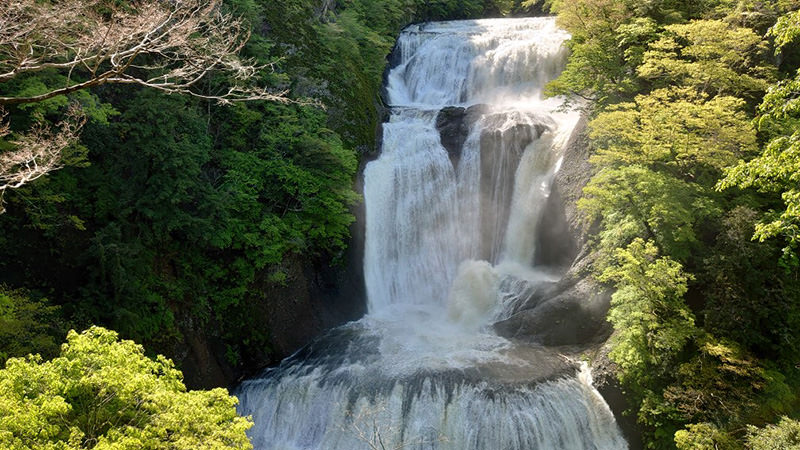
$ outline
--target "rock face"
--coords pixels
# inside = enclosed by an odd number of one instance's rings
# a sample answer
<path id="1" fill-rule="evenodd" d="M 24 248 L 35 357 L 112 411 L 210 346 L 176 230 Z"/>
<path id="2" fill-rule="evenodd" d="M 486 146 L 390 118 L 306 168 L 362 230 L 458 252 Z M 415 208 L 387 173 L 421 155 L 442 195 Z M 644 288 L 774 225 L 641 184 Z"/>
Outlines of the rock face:
<path id="1" fill-rule="evenodd" d="M 588 162 L 588 149 L 585 120 L 576 129 L 567 146 L 560 170 L 556 173 L 548 200 L 538 228 L 537 249 L 534 259 L 537 265 L 549 267 L 552 271 L 564 274 L 558 282 L 548 283 L 539 286 L 518 302 L 512 315 L 494 325 L 496 332 L 502 336 L 534 342 L 550 346 L 590 346 L 602 343 L 610 336 L 612 330 L 606 316 L 610 303 L 610 291 L 593 280 L 590 274 L 591 259 L 586 244 L 588 237 L 588 231 L 581 221 L 576 203 L 591 175 L 591 167 Z"/>
<path id="2" fill-rule="evenodd" d="M 166 352 L 176 356 L 176 363 L 184 371 L 186 385 L 192 389 L 232 386 L 243 378 L 287 357 L 329 329 L 363 316 L 366 310 L 366 293 L 361 265 L 363 260 L 363 205 L 354 211 L 357 217 L 356 223 L 351 227 L 351 241 L 346 259 L 346 264 L 335 266 L 326 260 L 312 260 L 291 259 L 285 262 L 287 277 L 286 283 L 279 284 L 261 281 L 253 289 L 254 295 L 244 308 L 269 334 L 270 349 L 262 353 L 242 355 L 243 360 L 235 366 L 226 358 L 227 348 L 220 336 L 213 320 L 201 327 L 190 319 L 191 314 L 178 314 L 177 319 L 183 340 L 175 347 Z"/>
<path id="3" fill-rule="evenodd" d="M 436 120 L 436 128 L 440 134 L 442 144 L 447 151 L 453 166 L 457 167 L 463 148 L 472 126 L 487 109 L 486 105 L 478 105 L 469 106 L 468 108 L 451 106 L 443 108 L 438 114 Z"/>
<path id="4" fill-rule="evenodd" d="M 555 283 L 545 289 L 537 290 L 534 294 L 520 310 L 509 318 L 494 324 L 495 331 L 502 336 L 536 342 L 548 346 L 586 346 L 602 343 L 610 334 L 610 329 L 605 319 L 609 304 L 609 294 L 587 278 L 577 278 Z"/>
<path id="5" fill-rule="evenodd" d="M 587 244 L 591 231 L 582 222 L 577 206 L 583 188 L 591 178 L 591 166 L 588 161 L 589 149 L 585 121 L 582 121 L 571 138 L 564 155 L 561 168 L 554 178 L 550 196 L 538 230 L 536 262 L 564 274 L 559 281 L 538 286 L 517 304 L 510 317 L 494 324 L 494 328 L 499 335 L 550 346 L 568 346 L 571 350 L 589 353 L 596 386 L 612 410 L 631 450 L 643 449 L 642 438 L 634 416 L 624 414 L 630 407 L 616 378 L 614 364 L 608 357 L 608 340 L 613 330 L 606 317 L 610 304 L 612 290 L 600 284 L 591 277 L 592 256 Z"/>

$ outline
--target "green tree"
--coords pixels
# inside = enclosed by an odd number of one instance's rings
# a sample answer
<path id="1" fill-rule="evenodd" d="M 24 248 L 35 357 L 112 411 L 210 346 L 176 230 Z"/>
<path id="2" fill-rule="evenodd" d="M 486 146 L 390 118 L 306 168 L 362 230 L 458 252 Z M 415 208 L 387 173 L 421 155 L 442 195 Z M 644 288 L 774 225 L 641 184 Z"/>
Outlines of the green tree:
<path id="1" fill-rule="evenodd" d="M 725 189 L 735 186 L 742 188 L 755 188 L 760 191 L 779 194 L 784 204 L 784 209 L 770 211 L 761 223 L 757 225 L 754 237 L 762 241 L 770 238 L 781 237 L 786 243 L 782 260 L 787 268 L 800 266 L 798 251 L 800 241 L 800 70 L 794 78 L 782 81 L 770 88 L 759 108 L 761 115 L 758 122 L 760 130 L 770 138 L 761 155 L 747 162 L 743 162 L 727 171 L 726 176 L 718 185 L 718 189 Z M 783 17 L 771 31 L 780 48 L 796 40 L 800 32 L 800 13 L 794 12 Z"/>
<path id="2" fill-rule="evenodd" d="M 614 264 L 606 269 L 599 277 L 601 281 L 613 282 L 617 289 L 612 298 L 608 319 L 614 326 L 615 332 L 611 339 L 612 346 L 610 357 L 620 366 L 620 379 L 628 385 L 645 385 L 646 381 L 663 374 L 686 344 L 695 333 L 694 316 L 684 302 L 683 297 L 687 290 L 687 284 L 691 276 L 685 273 L 681 265 L 667 257 L 659 257 L 655 244 L 636 238 L 630 245 L 615 252 Z"/>
<path id="3" fill-rule="evenodd" d="M 263 68 L 236 55 L 249 37 L 249 25 L 221 10 L 222 0 L 166 2 L 119 2 L 99 0 L 74 0 L 67 2 L 40 2 L 29 0 L 0 2 L 0 120 L 5 119 L 5 108 L 49 100 L 89 88 L 109 84 L 139 85 L 165 92 L 191 95 L 222 102 L 256 100 L 287 101 L 283 95 L 249 83 Z M 76 143 L 83 122 L 76 106 L 54 128 L 41 118 L 33 126 L 10 129 L 6 123 L 0 121 L 0 139 L 15 131 L 0 146 L 0 212 L 2 212 L 2 194 L 9 189 L 16 189 L 62 166 L 61 152 Z M 227 86 L 205 83 L 213 72 L 226 75 Z"/>
<path id="4" fill-rule="evenodd" d="M 748 422 L 782 412 L 793 397 L 791 390 L 785 383 L 785 378 L 780 373 L 764 368 L 763 363 L 745 351 L 733 341 L 716 338 L 710 335 L 703 335 L 696 340 L 697 350 L 689 360 L 679 365 L 674 371 L 675 380 L 663 390 L 663 400 L 672 416 L 677 421 L 685 423 L 712 423 L 724 429 L 735 429 Z"/>
<path id="5" fill-rule="evenodd" d="M 793 370 L 800 352 L 800 341 L 796 331 L 800 326 L 800 281 L 792 275 L 776 269 L 775 261 L 780 257 L 780 246 L 778 241 L 760 242 L 751 240 L 760 215 L 754 208 L 738 206 L 728 212 L 723 219 L 715 243 L 704 256 L 704 270 L 698 277 L 698 284 L 702 285 L 705 298 L 703 309 L 704 327 L 709 333 L 735 341 L 752 353 L 773 361 L 784 370 Z"/>
<path id="6" fill-rule="evenodd" d="M 573 1 L 553 0 L 550 8 L 558 14 L 558 23 L 573 35 L 567 43 L 571 51 L 571 55 L 562 74 L 548 86 L 548 92 L 553 95 L 577 96 L 592 100 L 596 106 L 601 106 L 631 97 L 639 88 L 635 78 L 635 67 L 646 43 L 652 39 L 655 30 L 651 23 L 646 21 L 633 22 L 636 26 L 630 26 L 635 15 L 631 2 L 607 0 L 581 0 Z"/>
<path id="7" fill-rule="evenodd" d="M 675 444 L 678 450 L 733 450 L 741 448 L 740 444 L 731 436 L 710 423 L 689 424 L 685 429 L 677 431 L 674 438 Z"/>
<path id="8" fill-rule="evenodd" d="M 667 25 L 659 39 L 652 43 L 644 54 L 642 64 L 636 69 L 639 75 L 657 87 L 680 85 L 711 95 L 732 95 L 753 100 L 766 90 L 769 80 L 773 78 L 774 68 L 766 63 L 767 45 L 760 36 L 748 28 L 736 27 L 719 20 L 697 20 L 686 24 Z"/>
<path id="9" fill-rule="evenodd" d="M 20 357 L 32 353 L 38 353 L 46 357 L 54 357 L 58 352 L 57 336 L 63 336 L 62 326 L 57 307 L 50 305 L 46 298 L 38 299 L 31 298 L 30 294 L 21 290 L 12 290 L 0 285 L 0 364 L 11 357 Z"/>
<path id="10" fill-rule="evenodd" d="M 784 417 L 776 425 L 768 425 L 764 428 L 748 427 L 748 432 L 747 443 L 749 448 L 753 450 L 795 450 L 800 449 L 800 422 L 786 417 Z"/>
<path id="11" fill-rule="evenodd" d="M 745 103 L 736 97 L 722 96 L 711 98 L 688 89 L 657 89 L 647 95 L 638 95 L 632 103 L 617 103 L 597 116 L 590 124 L 592 144 L 597 148 L 591 162 L 600 166 L 612 166 L 636 164 L 667 173 L 687 181 L 698 182 L 706 186 L 713 186 L 724 168 L 734 165 L 741 157 L 756 152 L 756 138 L 755 131 L 743 109 Z"/>
<path id="12" fill-rule="evenodd" d="M 181 374 L 170 361 L 160 355 L 156 360 L 145 357 L 143 348 L 130 341 L 119 341 L 115 332 L 94 327 L 80 334 L 71 330 L 58 358 L 45 362 L 36 355 L 24 359 L 12 358 L 0 372 L 0 447 L 11 450 L 68 450 L 99 449 L 197 450 L 252 449 L 245 432 L 253 424 L 248 419 L 237 416 L 235 408 L 237 400 L 222 389 L 207 391 L 187 391 L 181 380 Z"/>
<path id="13" fill-rule="evenodd" d="M 584 189 L 584 195 L 577 204 L 591 224 L 596 221 L 600 224 L 596 249 L 601 253 L 601 267 L 617 249 L 624 248 L 637 238 L 645 238 L 663 254 L 680 261 L 687 260 L 698 243 L 695 227 L 708 218 L 718 213 L 716 205 L 697 186 L 658 172 L 636 165 L 615 168 L 609 167 L 601 169 L 590 181 Z"/>

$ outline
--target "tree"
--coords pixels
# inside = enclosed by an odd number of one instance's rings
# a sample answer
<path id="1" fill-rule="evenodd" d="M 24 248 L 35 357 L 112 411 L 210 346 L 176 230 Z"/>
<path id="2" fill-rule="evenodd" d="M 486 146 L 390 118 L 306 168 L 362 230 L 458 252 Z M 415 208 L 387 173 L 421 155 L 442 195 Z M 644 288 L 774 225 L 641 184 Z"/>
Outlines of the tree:
<path id="1" fill-rule="evenodd" d="M 42 101 L 108 83 L 139 85 L 169 93 L 186 94 L 224 103 L 249 100 L 286 101 L 285 92 L 274 92 L 264 87 L 252 85 L 249 81 L 269 66 L 258 66 L 236 56 L 249 37 L 249 29 L 243 21 L 221 11 L 221 0 L 149 0 L 122 5 L 108 0 L 58 0 L 50 2 L 31 0 L 9 0 L 0 3 L 0 108 Z M 74 106 L 54 128 L 47 125 L 41 117 L 29 130 L 12 133 L 8 148 L 0 151 L 0 209 L 4 191 L 22 186 L 61 166 L 61 151 L 76 142 L 83 120 Z M 211 74 L 224 74 L 225 83 L 212 84 Z M 0 139 L 12 132 L 7 123 L 0 127 Z M 46 75 L 46 80 L 29 81 L 40 75 Z"/>
<path id="2" fill-rule="evenodd" d="M 712 424 L 703 422 L 704 423 L 692 424 L 688 425 L 685 429 L 677 431 L 674 437 L 675 444 L 678 450 L 730 450 L 741 448 L 732 437 Z"/>
<path id="3" fill-rule="evenodd" d="M 58 354 L 60 338 L 65 330 L 62 326 L 58 317 L 59 308 L 51 305 L 47 299 L 32 298 L 28 293 L 22 290 L 12 290 L 0 284 L 0 366 L 10 357 L 23 356 L 30 353 L 40 353 L 47 357 L 52 357 Z"/>
<path id="4" fill-rule="evenodd" d="M 634 102 L 616 104 L 597 116 L 590 124 L 592 142 L 598 148 L 592 159 L 593 164 L 603 166 L 638 164 L 685 180 L 713 186 L 724 168 L 734 165 L 741 158 L 756 151 L 756 135 L 748 117 L 743 111 L 744 101 L 730 96 L 719 96 L 709 99 L 707 94 L 700 94 L 685 88 L 668 88 L 655 90 L 647 95 L 638 95 Z"/>
<path id="5" fill-rule="evenodd" d="M 793 401 L 792 390 L 784 383 L 785 377 L 776 371 L 766 369 L 761 361 L 746 352 L 735 342 L 706 334 L 695 340 L 697 351 L 690 360 L 673 368 L 674 382 L 664 389 L 662 397 L 667 407 L 660 410 L 671 410 L 673 417 L 682 422 L 711 423 L 723 429 L 734 429 L 755 419 L 772 417 L 775 412 L 780 412 Z"/>
<path id="6" fill-rule="evenodd" d="M 792 450 L 800 448 L 800 422 L 784 417 L 775 425 L 769 425 L 761 429 L 751 426 L 748 427 L 748 432 L 747 443 L 752 450 Z"/>
<path id="7" fill-rule="evenodd" d="M 770 88 L 759 108 L 761 115 L 758 121 L 760 130 L 770 138 L 761 155 L 749 161 L 741 163 L 727 171 L 726 177 L 718 183 L 718 189 L 722 190 L 735 186 L 742 188 L 755 188 L 763 192 L 779 193 L 785 206 L 783 210 L 770 212 L 761 223 L 757 225 L 754 238 L 763 241 L 770 238 L 784 237 L 786 244 L 782 261 L 787 268 L 800 266 L 798 251 L 800 244 L 800 173 L 800 69 L 793 78 L 777 83 Z M 782 17 L 771 30 L 779 49 L 795 41 L 800 33 L 800 10 Z"/>
<path id="8" fill-rule="evenodd" d="M 206 391 L 187 391 L 181 380 L 182 376 L 170 360 L 160 356 L 154 360 L 145 356 L 143 348 L 131 341 L 119 341 L 116 332 L 94 327 L 80 334 L 71 330 L 58 358 L 45 362 L 38 356 L 10 359 L 0 374 L 0 447 L 10 450 L 88 449 L 215 450 L 252 448 L 244 432 L 253 424 L 248 419 L 237 416 L 235 408 L 237 400 L 222 389 Z"/>
<path id="9" fill-rule="evenodd" d="M 619 28 L 630 24 L 634 16 L 633 6 L 628 2 L 608 0 L 582 0 L 574 1 L 552 0 L 551 9 L 558 14 L 558 24 L 571 33 L 572 38 L 566 43 L 572 52 L 565 69 L 559 77 L 548 85 L 548 92 L 555 95 L 578 96 L 590 100 L 600 106 L 631 97 L 638 87 L 634 79 L 637 60 L 636 55 L 642 53 L 635 50 L 650 39 L 655 30 L 651 23 L 644 21 L 636 23 L 641 26 L 631 28 L 623 35 Z"/>
<path id="10" fill-rule="evenodd" d="M 736 27 L 720 20 L 697 20 L 686 24 L 668 25 L 659 39 L 651 44 L 643 57 L 643 63 L 637 69 L 638 74 L 658 87 L 679 85 L 693 88 L 699 92 L 715 95 L 731 95 L 754 99 L 766 90 L 769 81 L 773 76 L 774 68 L 765 64 L 767 44 L 760 36 L 748 28 Z"/>
<path id="11" fill-rule="evenodd" d="M 663 373 L 695 332 L 694 317 L 682 297 L 687 291 L 687 284 L 691 277 L 684 272 L 681 265 L 667 257 L 658 257 L 658 250 L 652 242 L 636 239 L 625 248 L 618 249 L 615 254 L 615 264 L 606 269 L 599 277 L 601 281 L 614 282 L 617 288 L 612 297 L 608 320 L 614 325 L 615 333 L 611 338 L 612 348 L 609 356 L 621 367 L 620 377 L 623 381 L 646 385 L 642 382 Z"/>
<path id="12" fill-rule="evenodd" d="M 624 248 L 638 237 L 646 238 L 663 254 L 680 261 L 687 260 L 698 241 L 695 231 L 695 225 L 716 213 L 716 207 L 697 186 L 658 172 L 636 165 L 617 168 L 605 167 L 593 177 L 584 189 L 584 196 L 578 201 L 578 206 L 586 215 L 587 220 L 591 223 L 599 221 L 601 229 L 598 235 L 597 249 L 601 255 L 600 267 L 619 248 Z"/>
<path id="13" fill-rule="evenodd" d="M 704 328 L 712 334 L 735 341 L 745 349 L 763 358 L 769 358 L 785 370 L 792 371 L 800 354 L 800 338 L 795 331 L 800 328 L 800 280 L 790 273 L 775 269 L 775 262 L 780 256 L 781 244 L 776 240 L 765 242 L 752 241 L 755 226 L 761 215 L 758 211 L 744 206 L 738 206 L 729 211 L 721 222 L 720 232 L 715 237 L 716 242 L 703 259 L 704 270 L 697 280 L 704 288 L 705 303 L 703 313 Z"/>

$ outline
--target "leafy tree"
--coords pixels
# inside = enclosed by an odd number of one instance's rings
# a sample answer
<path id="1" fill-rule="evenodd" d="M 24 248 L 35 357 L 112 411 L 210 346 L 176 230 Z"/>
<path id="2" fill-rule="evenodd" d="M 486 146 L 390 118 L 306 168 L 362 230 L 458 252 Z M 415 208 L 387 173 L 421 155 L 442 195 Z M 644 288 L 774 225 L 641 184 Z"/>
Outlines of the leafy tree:
<path id="1" fill-rule="evenodd" d="M 798 3 L 789 1 L 713 0 L 697 2 L 580 0 L 576 2 L 552 1 L 561 24 L 571 32 L 571 58 L 564 73 L 548 87 L 553 94 L 576 94 L 590 100 L 590 139 L 596 171 L 578 204 L 596 233 L 594 245 L 596 274 L 617 288 L 608 317 L 614 326 L 610 353 L 642 427 L 648 448 L 742 449 L 743 430 L 748 423 L 764 423 L 790 411 L 796 401 L 797 301 L 800 296 L 796 269 L 800 211 L 798 151 L 800 75 L 769 88 L 778 70 L 797 70 Z M 773 65 L 761 34 L 784 12 L 770 33 L 781 52 Z M 764 240 L 782 236 L 785 272 L 775 271 L 779 244 Z M 754 106 L 766 90 L 758 122 L 751 122 Z M 733 190 L 720 195 L 711 192 L 716 189 L 756 187 L 761 193 Z M 773 208 L 759 224 L 756 210 Z M 749 162 L 756 154 L 765 141 L 765 152 Z M 702 313 L 696 325 L 694 313 Z"/>
<path id="2" fill-rule="evenodd" d="M 770 31 L 770 33 L 775 39 L 775 46 L 779 49 L 789 49 L 789 46 L 796 43 L 800 38 L 800 9 L 793 12 L 789 12 L 778 19 Z"/>
<path id="3" fill-rule="evenodd" d="M 712 423 L 729 428 L 734 428 L 751 420 L 769 416 L 775 412 L 781 412 L 792 399 L 791 389 L 784 383 L 784 377 L 780 373 L 765 369 L 761 362 L 745 351 L 736 342 L 705 335 L 696 340 L 697 351 L 691 359 L 677 367 L 674 382 L 664 389 L 663 398 L 673 412 L 673 417 L 682 422 Z"/>
<path id="4" fill-rule="evenodd" d="M 145 356 L 143 348 L 130 341 L 120 341 L 114 332 L 96 326 L 80 334 L 71 330 L 58 358 L 45 362 L 38 356 L 10 359 L 0 374 L 0 445 L 8 450 L 83 449 L 192 449 L 252 449 L 245 432 L 253 424 L 248 419 L 237 416 L 235 408 L 237 400 L 222 389 L 207 391 L 187 391 L 181 380 L 181 374 L 170 361 L 161 356 L 154 360 Z"/>
<path id="5" fill-rule="evenodd" d="M 754 99 L 766 90 L 769 81 L 773 76 L 774 69 L 765 63 L 767 50 L 766 42 L 758 35 L 748 28 L 736 27 L 719 20 L 698 20 L 685 24 L 675 24 L 666 26 L 660 38 L 651 44 L 644 54 L 642 64 L 636 69 L 639 75 L 657 87 L 680 85 L 711 95 L 731 95 L 744 98 Z"/>
<path id="6" fill-rule="evenodd" d="M 753 450 L 795 450 L 800 448 L 800 422 L 783 416 L 780 422 L 774 425 L 768 425 L 763 428 L 759 428 L 752 426 L 748 427 L 748 432 L 747 443 L 749 448 Z"/>
<path id="7" fill-rule="evenodd" d="M 40 102 L 103 84 L 134 84 L 172 93 L 188 94 L 222 102 L 253 100 L 287 101 L 283 95 L 249 83 L 264 68 L 239 58 L 237 54 L 249 36 L 248 26 L 239 19 L 221 11 L 221 1 L 182 0 L 173 2 L 152 1 L 119 4 L 105 0 L 78 0 L 51 2 L 39 2 L 32 0 L 12 0 L 0 3 L 0 119 L 6 115 L 3 107 Z M 0 209 L 3 193 L 8 189 L 16 189 L 62 166 L 61 151 L 75 144 L 83 122 L 77 107 L 73 107 L 54 128 L 41 118 L 29 129 L 8 130 L 7 124 L 0 124 L 0 139 L 15 131 L 0 151 Z M 226 74 L 227 86 L 203 83 L 215 72 Z"/>
<path id="8" fill-rule="evenodd" d="M 50 305 L 47 299 L 32 299 L 29 294 L 20 290 L 12 290 L 0 285 L 0 364 L 11 357 L 18 357 L 37 352 L 45 357 L 52 357 L 58 354 L 57 336 L 63 336 L 57 307 Z"/>
<path id="9" fill-rule="evenodd" d="M 734 438 L 711 423 L 688 424 L 685 429 L 677 431 L 674 438 L 675 444 L 678 450 L 730 450 L 739 449 L 740 445 Z"/>
<path id="10" fill-rule="evenodd" d="M 703 309 L 704 327 L 712 334 L 733 340 L 761 358 L 768 358 L 785 370 L 792 370 L 800 353 L 800 344 L 796 331 L 800 325 L 800 281 L 792 275 L 776 269 L 775 262 L 780 254 L 780 247 L 777 242 L 760 242 L 751 240 L 760 214 L 750 207 L 738 206 L 727 213 L 721 223 L 721 228 L 716 236 L 716 242 L 704 258 L 704 272 L 697 277 L 706 300 Z"/>
<path id="11" fill-rule="evenodd" d="M 654 57 L 650 45 L 664 40 L 664 27 L 701 17 L 720 3 L 716 0 L 693 2 L 666 0 L 641 1 L 581 0 L 574 1 L 551 0 L 551 9 L 558 14 L 559 24 L 571 33 L 572 37 L 567 43 L 572 53 L 565 69 L 560 76 L 549 85 L 548 93 L 558 95 L 576 95 L 592 101 L 592 107 L 601 109 L 607 105 L 628 100 L 646 88 L 638 72 L 645 57 Z"/>
<path id="12" fill-rule="evenodd" d="M 552 0 L 551 9 L 558 14 L 558 23 L 573 35 L 567 44 L 572 53 L 562 74 L 548 86 L 548 92 L 553 95 L 576 96 L 593 100 L 594 104 L 600 106 L 630 97 L 638 88 L 635 78 L 635 69 L 642 46 L 652 38 L 655 31 L 650 22 L 644 21 L 634 22 L 635 26 L 630 26 L 635 14 L 631 3 L 608 0 L 584 0 L 572 1 Z"/>
<path id="13" fill-rule="evenodd" d="M 694 226 L 717 213 L 717 208 L 698 187 L 667 175 L 636 165 L 617 168 L 604 168 L 594 176 L 584 190 L 584 195 L 577 203 L 590 223 L 598 221 L 600 225 L 597 249 L 605 260 L 618 249 L 626 247 L 638 237 L 644 237 L 663 254 L 682 261 L 687 259 L 698 242 Z"/>
<path id="14" fill-rule="evenodd" d="M 756 152 L 756 134 L 743 110 L 744 102 L 738 98 L 727 96 L 709 97 L 686 89 L 659 89 L 647 95 L 638 95 L 633 103 L 618 103 L 597 116 L 590 124 L 592 144 L 598 149 L 592 157 L 593 164 L 604 166 L 636 164 L 667 173 L 687 181 L 699 182 L 707 186 L 712 186 L 723 169 L 736 163 L 738 158 Z"/>
<path id="15" fill-rule="evenodd" d="M 684 302 L 683 297 L 687 290 L 687 284 L 691 277 L 684 272 L 680 264 L 667 257 L 658 257 L 657 247 L 652 243 L 637 238 L 629 246 L 616 250 L 614 264 L 606 269 L 599 277 L 601 281 L 613 282 L 617 289 L 612 298 L 608 319 L 614 326 L 615 332 L 611 339 L 612 347 L 610 357 L 621 367 L 620 378 L 628 385 L 643 385 L 652 378 L 664 373 L 695 332 L 693 315 Z"/>
<path id="16" fill-rule="evenodd" d="M 754 237 L 762 241 L 776 237 L 782 237 L 786 242 L 782 261 L 787 269 L 800 266 L 797 250 L 800 244 L 800 172 L 800 70 L 794 78 L 780 82 L 771 87 L 759 108 L 760 113 L 759 128 L 771 137 L 761 155 L 749 161 L 741 163 L 727 172 L 726 176 L 718 185 L 718 189 L 725 189 L 735 186 L 742 188 L 755 188 L 763 192 L 778 193 L 784 202 L 784 209 L 779 211 L 771 211 L 757 227 Z M 778 45 L 786 45 L 795 40 L 800 31 L 799 13 L 795 12 L 783 17 L 772 31 Z"/>

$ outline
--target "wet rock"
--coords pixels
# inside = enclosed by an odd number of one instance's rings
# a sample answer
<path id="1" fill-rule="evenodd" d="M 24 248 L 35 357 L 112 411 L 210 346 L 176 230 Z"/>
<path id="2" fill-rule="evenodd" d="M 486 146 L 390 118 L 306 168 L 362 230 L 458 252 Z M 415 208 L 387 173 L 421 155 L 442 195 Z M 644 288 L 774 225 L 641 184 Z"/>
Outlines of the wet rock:
<path id="1" fill-rule="evenodd" d="M 577 208 L 577 203 L 581 196 L 583 189 L 589 181 L 592 175 L 592 167 L 589 161 L 590 149 L 588 139 L 588 132 L 586 119 L 582 118 L 569 140 L 562 161 L 560 169 L 555 175 L 552 185 L 552 191 L 557 194 L 552 200 L 559 203 L 558 208 L 561 212 L 569 234 L 578 250 L 576 254 L 585 253 L 585 245 L 592 230 L 584 222 L 580 213 Z"/>
<path id="2" fill-rule="evenodd" d="M 640 450 L 644 449 L 642 433 L 636 419 L 636 409 L 629 402 L 616 376 L 617 369 L 615 364 L 609 359 L 608 354 L 610 348 L 607 344 L 589 354 L 594 385 L 607 403 L 613 414 L 629 446 L 629 450 Z"/>
<path id="3" fill-rule="evenodd" d="M 439 111 L 436 120 L 436 128 L 440 135 L 441 142 L 447 151 L 453 166 L 457 167 L 459 161 L 462 153 L 464 144 L 470 132 L 472 125 L 488 110 L 486 105 L 478 104 L 466 108 L 453 106 L 444 108 Z"/>
<path id="4" fill-rule="evenodd" d="M 570 345 L 589 347 L 606 340 L 613 329 L 605 319 L 610 303 L 611 291 L 591 277 L 592 256 L 587 244 L 590 230 L 585 227 L 576 204 L 591 176 L 591 167 L 588 162 L 589 151 L 587 142 L 585 121 L 581 121 L 570 140 L 563 156 L 561 168 L 554 178 L 550 197 L 538 229 L 536 262 L 564 274 L 558 282 L 541 284 L 528 296 L 518 301 L 507 319 L 495 323 L 494 327 L 499 335 L 554 346 Z"/>
<path id="5" fill-rule="evenodd" d="M 537 226 L 538 234 L 536 238 L 536 251 L 534 257 L 534 265 L 538 267 L 545 267 L 552 271 L 565 272 L 570 266 L 580 251 L 576 236 L 570 231 L 570 227 L 565 209 L 566 207 L 560 191 L 561 187 L 557 185 L 553 185 L 548 199 Z"/>
<path id="6" fill-rule="evenodd" d="M 529 309 L 522 308 L 507 319 L 494 324 L 495 331 L 501 336 L 518 339 L 549 346 L 588 346 L 606 341 L 611 332 L 610 324 L 605 320 L 610 302 L 610 294 L 589 280 L 583 279 L 571 285 L 560 286 L 562 290 L 548 300 L 543 300 L 540 292 L 537 298 L 530 299 L 528 303 L 537 305 Z M 546 292 L 552 295 L 552 287 Z"/>

